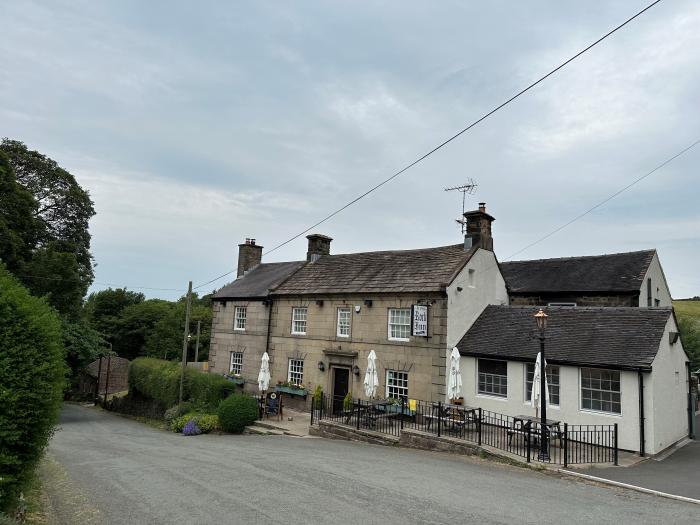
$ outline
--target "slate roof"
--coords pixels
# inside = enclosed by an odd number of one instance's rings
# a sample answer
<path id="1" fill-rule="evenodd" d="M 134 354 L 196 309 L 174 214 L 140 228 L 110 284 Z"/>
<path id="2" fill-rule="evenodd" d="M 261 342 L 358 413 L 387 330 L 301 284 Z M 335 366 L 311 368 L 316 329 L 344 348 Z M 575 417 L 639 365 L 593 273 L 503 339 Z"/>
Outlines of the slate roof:
<path id="1" fill-rule="evenodd" d="M 500 264 L 501 271 L 510 293 L 552 293 L 575 292 L 639 292 L 644 276 L 655 254 L 655 249 L 624 253 L 589 256 L 505 262 Z"/>
<path id="2" fill-rule="evenodd" d="M 667 321 L 672 314 L 672 308 L 598 307 L 550 307 L 545 309 L 549 317 L 546 332 L 546 360 L 551 364 L 599 367 L 627 370 L 649 369 L 659 347 Z M 539 350 L 534 314 L 538 311 L 538 307 L 492 306 L 485 309 L 457 345 L 462 356 L 489 357 L 534 362 Z"/>
<path id="3" fill-rule="evenodd" d="M 305 264 L 307 261 L 291 261 L 293 262 L 267 263 L 260 264 L 247 272 L 242 276 L 219 290 L 213 295 L 213 299 L 259 298 L 264 298 L 269 294 L 270 290 L 277 286 Z"/>
<path id="4" fill-rule="evenodd" d="M 388 293 L 444 291 L 446 287 L 469 260 L 478 248 L 466 250 L 462 244 L 434 248 L 394 251 L 383 251 L 322 256 L 318 261 L 307 264 L 281 285 L 273 291 L 273 295 L 290 295 L 344 293 Z"/>

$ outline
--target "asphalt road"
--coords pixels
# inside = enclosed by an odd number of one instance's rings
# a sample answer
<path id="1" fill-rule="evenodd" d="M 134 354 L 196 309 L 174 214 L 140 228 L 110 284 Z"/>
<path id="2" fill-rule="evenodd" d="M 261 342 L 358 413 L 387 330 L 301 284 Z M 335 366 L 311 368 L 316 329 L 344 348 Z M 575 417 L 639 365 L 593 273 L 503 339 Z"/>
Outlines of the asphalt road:
<path id="1" fill-rule="evenodd" d="M 586 470 L 587 474 L 680 496 L 684 496 L 700 500 L 700 440 L 696 439 L 679 449 L 669 456 L 661 460 L 651 458 L 634 466 L 623 469 L 611 468 L 602 468 Z M 700 425 L 700 414 L 697 418 Z"/>
<path id="2" fill-rule="evenodd" d="M 89 523 L 124 524 L 195 524 L 282 523 L 286 525 L 312 523 L 477 523 L 481 524 L 568 523 L 697 523 L 698 506 L 619 489 L 613 489 L 520 468 L 441 454 L 321 439 L 282 436 L 224 435 L 189 437 L 167 433 L 115 415 L 75 405 L 64 406 L 60 429 L 51 441 L 50 454 L 64 469 L 73 486 L 92 507 Z"/>

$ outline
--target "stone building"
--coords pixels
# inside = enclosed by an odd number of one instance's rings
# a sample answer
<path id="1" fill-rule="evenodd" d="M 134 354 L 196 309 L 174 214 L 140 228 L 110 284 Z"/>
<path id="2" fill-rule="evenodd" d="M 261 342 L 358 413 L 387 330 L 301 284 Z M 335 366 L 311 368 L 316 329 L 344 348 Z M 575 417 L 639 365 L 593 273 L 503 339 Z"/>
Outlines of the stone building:
<path id="1" fill-rule="evenodd" d="M 507 285 L 510 304 L 515 305 L 559 306 L 664 307 L 672 306 L 671 295 L 656 250 L 647 250 L 624 253 L 508 262 L 500 263 L 501 271 Z"/>
<path id="2" fill-rule="evenodd" d="M 338 402 L 350 391 L 354 397 L 364 397 L 362 382 L 368 354 L 373 349 L 377 355 L 380 372 L 380 396 L 435 400 L 444 400 L 446 354 L 488 304 L 507 304 L 507 293 L 492 247 L 491 225 L 494 218 L 487 214 L 483 203 L 478 210 L 466 213 L 467 233 L 464 243 L 444 247 L 330 255 L 331 237 L 309 234 L 306 260 L 284 263 L 261 263 L 262 248 L 251 239 L 239 246 L 238 279 L 215 293 L 210 360 L 210 372 L 240 375 L 245 381 L 244 389 L 257 392 L 257 378 L 262 354 L 267 351 L 271 359 L 272 382 L 303 386 L 303 391 L 312 392 L 318 385 Z M 291 399 L 302 406 L 310 400 L 300 397 Z"/>

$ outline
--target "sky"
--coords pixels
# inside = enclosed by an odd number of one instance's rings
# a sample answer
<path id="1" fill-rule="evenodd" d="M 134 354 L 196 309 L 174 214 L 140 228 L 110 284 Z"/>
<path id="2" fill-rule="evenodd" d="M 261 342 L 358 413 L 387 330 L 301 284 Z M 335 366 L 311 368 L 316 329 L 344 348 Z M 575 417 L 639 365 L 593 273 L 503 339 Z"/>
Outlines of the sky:
<path id="1" fill-rule="evenodd" d="M 97 290 L 113 284 L 171 300 L 181 295 L 191 279 L 195 286 L 236 269 L 237 245 L 249 236 L 270 250 L 416 159 L 607 32 L 649 3 L 634 0 L 603 2 L 551 1 L 506 2 L 408 1 L 270 2 L 0 1 L 3 21 L 0 37 L 0 135 L 21 141 L 58 161 L 91 194 L 97 213 L 90 224 Z M 700 145 L 581 219 L 525 251 L 520 250 L 616 192 L 700 138 L 700 3 L 692 0 L 665 0 L 526 94 L 399 177 L 313 231 L 333 237 L 332 253 L 441 246 L 460 242 L 461 195 L 443 190 L 474 178 L 479 188 L 467 198 L 467 210 L 484 201 L 496 221 L 493 226 L 495 252 L 500 261 L 586 255 L 657 248 L 674 298 L 700 295 Z M 307 241 L 303 236 L 262 258 L 267 262 L 305 259 Z M 197 290 L 207 293 L 235 277 L 235 273 Z"/>

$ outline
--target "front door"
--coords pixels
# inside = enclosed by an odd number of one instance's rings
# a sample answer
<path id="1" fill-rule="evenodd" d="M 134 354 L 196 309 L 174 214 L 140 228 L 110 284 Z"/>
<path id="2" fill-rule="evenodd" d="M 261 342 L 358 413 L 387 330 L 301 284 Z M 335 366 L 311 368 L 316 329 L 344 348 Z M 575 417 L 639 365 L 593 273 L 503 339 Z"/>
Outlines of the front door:
<path id="1" fill-rule="evenodd" d="M 334 368 L 333 389 L 333 413 L 338 413 L 343 411 L 343 401 L 349 390 L 349 379 L 350 371 L 346 368 Z"/>

